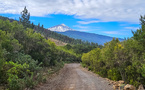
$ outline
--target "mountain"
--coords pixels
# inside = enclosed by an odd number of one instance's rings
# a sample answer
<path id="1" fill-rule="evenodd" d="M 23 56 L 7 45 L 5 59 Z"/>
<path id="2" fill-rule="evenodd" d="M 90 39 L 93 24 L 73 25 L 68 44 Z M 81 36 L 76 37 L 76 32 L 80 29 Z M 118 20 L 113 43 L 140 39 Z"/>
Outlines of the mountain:
<path id="1" fill-rule="evenodd" d="M 59 32 L 63 32 L 70 31 L 74 31 L 74 30 L 64 24 L 59 24 L 61 25 L 58 25 L 48 28 L 49 30 Z"/>
<path id="2" fill-rule="evenodd" d="M 77 31 L 67 31 L 65 32 L 58 32 L 56 33 L 62 34 L 68 36 L 72 38 L 79 39 L 83 39 L 81 40 L 92 42 L 100 44 L 98 45 L 103 45 L 103 44 L 112 40 L 114 38 L 112 37 L 106 36 L 92 33 L 81 32 Z M 121 41 L 123 41 L 123 39 L 119 38 L 117 38 Z"/>
<path id="3" fill-rule="evenodd" d="M 103 44 L 110 41 L 114 38 L 112 37 L 111 37 L 103 35 L 96 34 L 92 33 L 82 32 L 74 30 L 63 24 L 59 25 L 58 25 L 51 28 L 49 28 L 49 30 L 54 31 L 55 31 L 60 34 L 65 35 L 72 38 L 76 39 L 80 39 L 85 41 L 97 43 L 100 45 L 105 45 Z M 119 38 L 117 38 L 121 41 L 123 41 L 123 39 Z"/>

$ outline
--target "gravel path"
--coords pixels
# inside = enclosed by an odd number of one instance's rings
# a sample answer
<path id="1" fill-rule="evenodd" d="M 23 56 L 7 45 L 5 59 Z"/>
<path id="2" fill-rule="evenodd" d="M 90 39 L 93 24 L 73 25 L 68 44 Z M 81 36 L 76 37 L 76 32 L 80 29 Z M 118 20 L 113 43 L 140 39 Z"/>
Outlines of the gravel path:
<path id="1" fill-rule="evenodd" d="M 56 75 L 51 79 L 49 79 L 47 83 L 42 86 L 40 86 L 34 89 L 37 90 L 113 90 L 112 85 L 109 85 L 109 83 L 106 79 L 102 78 L 99 76 L 89 71 L 88 71 L 80 66 L 80 64 L 72 63 L 74 64 L 69 64 L 65 65 L 63 69 L 60 71 L 58 75 Z"/>

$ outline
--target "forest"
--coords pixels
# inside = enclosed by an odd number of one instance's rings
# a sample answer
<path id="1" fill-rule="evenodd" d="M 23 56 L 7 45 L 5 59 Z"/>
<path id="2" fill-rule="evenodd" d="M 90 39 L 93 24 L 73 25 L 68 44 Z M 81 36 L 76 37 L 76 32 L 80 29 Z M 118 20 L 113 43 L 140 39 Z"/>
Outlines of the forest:
<path id="1" fill-rule="evenodd" d="M 121 42 L 117 39 L 114 38 L 112 41 L 105 43 L 102 49 L 98 48 L 96 48 L 87 53 L 84 53 L 82 57 L 82 65 L 92 71 L 98 74 L 103 77 L 105 77 L 111 79 L 115 81 L 122 80 L 124 80 L 126 84 L 128 83 L 133 85 L 137 87 L 141 84 L 145 85 L 145 16 L 141 16 L 140 21 L 140 23 L 141 27 L 135 31 L 132 31 L 133 35 L 133 37 L 127 39 Z"/>

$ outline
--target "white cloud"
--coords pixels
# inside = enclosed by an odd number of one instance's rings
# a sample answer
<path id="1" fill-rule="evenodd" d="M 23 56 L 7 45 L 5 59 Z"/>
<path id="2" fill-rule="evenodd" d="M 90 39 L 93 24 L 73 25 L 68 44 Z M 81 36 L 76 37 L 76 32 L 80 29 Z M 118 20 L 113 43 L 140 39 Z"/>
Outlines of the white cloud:
<path id="1" fill-rule="evenodd" d="M 96 23 L 101 22 L 96 20 L 92 20 L 90 21 L 78 21 L 78 23 L 83 24 L 87 24 Z"/>
<path id="2" fill-rule="evenodd" d="M 88 32 L 93 31 L 98 31 L 102 29 L 100 27 L 96 27 L 85 25 L 73 25 L 73 26 L 75 30 Z"/>
<path id="3" fill-rule="evenodd" d="M 104 34 L 115 35 L 130 35 L 128 33 L 124 33 L 127 31 L 123 31 L 119 30 L 120 31 L 103 31 Z"/>
<path id="4" fill-rule="evenodd" d="M 138 27 L 125 27 L 125 29 L 132 30 L 134 31 L 140 28 Z"/>
<path id="5" fill-rule="evenodd" d="M 141 15 L 145 14 L 145 7 L 144 9 L 145 0 L 106 0 L 0 0 L 0 13 L 9 13 L 18 14 L 23 10 L 24 6 L 27 6 L 28 10 L 30 11 L 32 16 L 44 16 L 50 14 L 61 14 L 74 15 L 84 20 L 85 19 L 91 18 L 94 19 L 98 19 L 102 22 L 115 21 L 122 21 L 129 22 L 138 23 L 138 22 L 140 15 Z M 95 22 L 91 21 L 93 22 L 88 22 L 88 24 L 91 23 L 97 23 L 94 21 Z M 84 22 L 79 22 L 82 23 L 86 23 Z"/>
<path id="6" fill-rule="evenodd" d="M 83 32 L 86 31 L 84 32 L 89 31 L 91 30 L 89 30 L 81 29 L 83 30 L 79 29 L 79 31 Z"/>
<path id="7" fill-rule="evenodd" d="M 120 34 L 118 31 L 103 31 L 103 33 L 108 34 L 118 34 L 116 35 Z"/>
<path id="8" fill-rule="evenodd" d="M 83 26 L 79 25 L 75 25 L 72 27 L 84 29 L 88 28 L 88 26 Z"/>

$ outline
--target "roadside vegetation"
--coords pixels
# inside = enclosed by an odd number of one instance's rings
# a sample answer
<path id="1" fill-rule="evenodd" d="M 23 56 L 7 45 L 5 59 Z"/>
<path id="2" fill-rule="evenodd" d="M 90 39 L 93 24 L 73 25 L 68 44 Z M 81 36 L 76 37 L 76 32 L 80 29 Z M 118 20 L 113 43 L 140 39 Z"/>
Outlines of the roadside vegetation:
<path id="1" fill-rule="evenodd" d="M 0 85 L 4 86 L 9 90 L 22 90 L 25 88 L 33 88 L 33 87 L 41 82 L 45 82 L 46 81 L 46 77 L 44 77 L 44 73 L 48 74 L 56 71 L 63 67 L 65 61 L 73 60 L 71 58 L 78 58 L 75 56 L 70 54 L 59 49 L 57 49 L 57 46 L 52 42 L 44 37 L 39 33 L 37 33 L 29 26 L 31 25 L 29 21 L 24 19 L 29 19 L 29 17 L 25 18 L 24 17 L 26 16 L 23 16 L 20 22 L 14 20 L 11 22 L 8 20 L 0 20 Z M 26 8 L 25 8 L 23 12 L 22 15 L 27 15 L 28 12 Z M 66 60 L 66 57 L 69 57 L 69 59 Z M 47 68 L 47 70 L 44 69 Z"/>
<path id="2" fill-rule="evenodd" d="M 4 17 L 0 17 L 0 88 L 2 85 L 5 89 L 10 90 L 22 90 L 26 88 L 35 88 L 33 87 L 40 83 L 46 82 L 47 78 L 47 74 L 48 75 L 57 71 L 61 68 L 63 67 L 64 63 L 75 62 L 80 62 L 82 53 L 87 53 L 85 52 L 95 48 L 100 46 L 97 44 L 86 43 L 88 47 L 88 50 L 84 49 L 87 47 L 82 47 L 83 45 L 82 41 L 69 38 L 69 40 L 73 40 L 73 42 L 78 42 L 78 44 L 77 45 L 73 44 L 68 44 L 64 46 L 56 46 L 54 42 L 51 42 L 48 38 L 48 36 L 46 36 L 42 33 L 44 29 L 43 26 L 44 25 L 40 26 L 40 24 L 36 25 L 35 25 L 29 21 L 30 15 L 30 14 L 26 8 L 26 6 L 22 12 L 21 11 L 21 16 L 19 21 L 15 21 L 15 20 Z M 66 37 L 64 36 L 56 33 L 56 37 L 60 36 L 62 37 Z M 50 38 L 51 36 L 53 34 L 50 34 Z"/>
<path id="3" fill-rule="evenodd" d="M 17 24 L 19 23 L 15 21 L 13 22 L 9 22 L 9 20 L 3 21 L 4 20 L 0 20 L 0 83 L 4 86 L 10 90 L 21 90 L 25 88 L 32 88 L 37 84 L 41 82 L 45 82 L 47 78 L 43 77 L 43 69 L 47 67 L 47 68 L 58 67 L 63 66 L 63 60 L 66 60 L 63 58 L 67 57 L 68 53 L 62 51 L 57 49 L 55 44 L 49 40 L 44 38 L 41 34 L 34 32 L 34 30 L 30 28 L 27 28 L 25 29 L 22 24 Z M 66 55 L 67 56 L 62 56 L 62 53 Z M 69 53 L 70 58 L 72 57 L 71 53 L 70 55 Z"/>
<path id="4" fill-rule="evenodd" d="M 84 53 L 82 57 L 82 65 L 92 71 L 98 74 L 103 77 L 107 77 L 108 78 L 116 81 L 120 80 L 124 80 L 125 82 L 133 85 L 137 87 L 141 84 L 145 85 L 145 16 L 141 16 L 140 21 L 141 25 L 140 29 L 138 29 L 135 31 L 133 32 L 132 30 L 133 36 L 134 37 L 128 38 L 122 42 L 121 42 L 117 39 L 114 38 L 112 41 L 105 43 L 102 49 L 98 48 L 94 49 L 87 53 Z"/>

